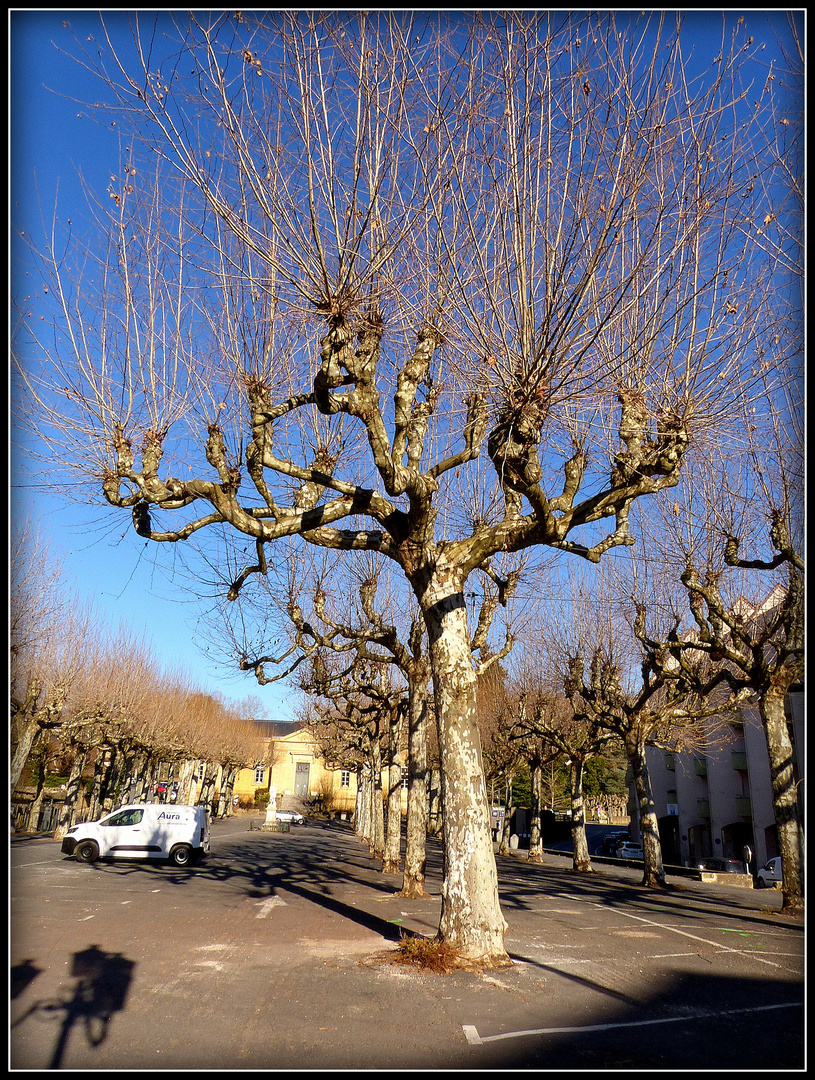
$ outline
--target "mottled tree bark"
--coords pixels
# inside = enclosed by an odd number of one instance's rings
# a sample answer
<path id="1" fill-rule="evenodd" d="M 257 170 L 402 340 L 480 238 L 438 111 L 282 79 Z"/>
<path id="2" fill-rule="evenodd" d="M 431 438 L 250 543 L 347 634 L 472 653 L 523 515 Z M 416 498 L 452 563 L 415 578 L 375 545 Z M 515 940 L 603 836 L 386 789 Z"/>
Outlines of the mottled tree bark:
<path id="1" fill-rule="evenodd" d="M 398 895 L 408 898 L 423 898 L 428 896 L 425 887 L 426 855 L 426 840 L 428 821 L 426 726 L 427 722 L 426 679 L 412 679 L 409 688 L 408 739 L 408 801 L 404 871 L 402 887 Z"/>
<path id="2" fill-rule="evenodd" d="M 802 871 L 804 860 L 804 836 L 798 808 L 797 793 L 793 768 L 793 748 L 784 707 L 784 689 L 779 692 L 766 692 L 760 699 L 760 713 L 767 740 L 771 778 L 774 813 L 778 833 L 779 853 L 782 859 L 784 908 L 795 909 L 804 906 Z"/>
<path id="3" fill-rule="evenodd" d="M 530 822 L 530 844 L 528 860 L 534 863 L 543 863 L 543 850 L 541 820 L 542 802 L 542 768 L 539 756 L 535 756 L 531 763 L 531 799 Z"/>
<path id="4" fill-rule="evenodd" d="M 388 763 L 387 767 L 388 779 L 387 816 L 382 873 L 394 874 L 399 873 L 402 830 L 401 796 L 402 788 L 402 769 L 400 755 L 400 746 L 403 715 L 401 710 L 397 705 L 392 711 L 388 728 Z"/>
<path id="5" fill-rule="evenodd" d="M 490 967 L 510 964 L 503 942 L 507 927 L 500 907 L 491 829 L 490 811 L 484 775 L 477 719 L 477 679 L 473 669 L 463 592 L 453 573 L 433 575 L 419 598 L 429 633 L 441 762 L 444 854 L 444 873 L 439 937 L 466 960 Z"/>
<path id="6" fill-rule="evenodd" d="M 658 821 L 645 754 L 645 744 L 636 733 L 628 733 L 624 739 L 626 751 L 632 771 L 637 801 L 639 821 L 644 857 L 644 870 L 642 884 L 653 887 L 664 886 L 666 881 L 658 829 Z"/>
<path id="7" fill-rule="evenodd" d="M 571 801 L 572 820 L 571 829 L 573 845 L 573 870 L 590 873 L 592 869 L 585 828 L 585 805 L 583 795 L 583 776 L 585 763 L 579 756 L 570 761 Z"/>

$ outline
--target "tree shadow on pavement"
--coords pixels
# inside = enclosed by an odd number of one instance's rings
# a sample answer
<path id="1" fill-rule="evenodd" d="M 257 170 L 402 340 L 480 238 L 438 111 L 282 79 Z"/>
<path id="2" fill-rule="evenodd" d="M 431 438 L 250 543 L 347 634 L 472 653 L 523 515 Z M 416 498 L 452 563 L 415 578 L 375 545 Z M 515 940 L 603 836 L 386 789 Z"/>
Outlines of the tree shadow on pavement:
<path id="1" fill-rule="evenodd" d="M 468 1042 L 478 1049 L 479 1068 L 545 1068 L 549 1070 L 621 1069 L 684 1070 L 757 1069 L 763 1061 L 769 1069 L 800 1069 L 804 1063 L 804 1003 L 800 983 L 684 973 L 676 975 L 659 993 L 638 1001 L 619 994 L 616 1001 L 604 994 L 591 1014 L 581 1009 L 579 1021 L 552 1023 L 563 1014 L 552 1011 L 552 994 L 542 995 L 540 1008 L 541 1026 L 526 1025 L 523 1031 L 510 1031 L 496 1019 L 466 1030 Z M 590 980 L 578 980 L 595 989 Z M 563 972 L 552 969 L 553 974 L 563 976 Z"/>

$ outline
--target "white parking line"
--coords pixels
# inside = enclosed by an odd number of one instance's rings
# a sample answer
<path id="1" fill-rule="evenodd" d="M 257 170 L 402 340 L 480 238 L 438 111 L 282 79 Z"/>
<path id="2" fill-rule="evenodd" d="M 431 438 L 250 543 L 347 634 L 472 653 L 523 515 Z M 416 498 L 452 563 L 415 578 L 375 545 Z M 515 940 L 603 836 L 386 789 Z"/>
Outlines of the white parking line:
<path id="1" fill-rule="evenodd" d="M 794 1002 L 714 1011 L 698 1010 L 689 1011 L 677 1016 L 637 1021 L 619 1022 L 572 1027 L 553 1027 L 501 1033 L 496 1035 L 480 1036 L 475 1025 L 462 1025 L 464 1034 L 469 1045 L 481 1045 L 489 1042 L 535 1035 L 576 1034 L 585 1034 L 616 1029 L 641 1027 L 699 1019 L 706 1019 L 786 1008 L 802 1007 L 803 1002 Z"/>
<path id="2" fill-rule="evenodd" d="M 782 965 L 766 959 L 749 950 L 733 948 L 726 945 L 677 928 L 663 924 L 620 910 L 618 914 L 656 928 L 678 934 L 690 939 L 712 947 L 719 951 L 738 955 L 742 957 L 746 956 L 773 967 L 780 968 Z"/>
<path id="3" fill-rule="evenodd" d="M 718 951 L 737 955 L 741 957 L 749 957 L 761 963 L 780 969 L 782 965 L 767 959 L 748 949 L 733 948 L 719 942 L 710 940 L 695 934 L 650 919 L 617 909 L 617 913 L 628 918 L 645 924 L 660 930 L 675 933 L 714 948 Z M 586 901 L 581 901 L 595 907 L 603 906 L 593 901 Z M 565 899 L 581 900 L 581 898 L 569 896 Z"/>

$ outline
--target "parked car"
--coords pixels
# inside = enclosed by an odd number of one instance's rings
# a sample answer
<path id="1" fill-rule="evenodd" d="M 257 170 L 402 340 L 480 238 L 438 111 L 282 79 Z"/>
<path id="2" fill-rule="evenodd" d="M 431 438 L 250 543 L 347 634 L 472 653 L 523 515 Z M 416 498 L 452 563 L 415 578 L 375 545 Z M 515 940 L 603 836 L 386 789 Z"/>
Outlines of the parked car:
<path id="1" fill-rule="evenodd" d="M 641 844 L 628 841 L 624 841 L 617 849 L 616 853 L 616 857 L 620 859 L 644 859 L 644 855 L 643 848 Z"/>
<path id="2" fill-rule="evenodd" d="M 757 871 L 757 883 L 758 887 L 773 887 L 780 886 L 783 882 L 782 870 L 780 857 L 771 858 L 771 859 Z"/>
<path id="3" fill-rule="evenodd" d="M 306 819 L 303 815 L 291 810 L 276 810 L 276 819 L 280 822 L 287 822 L 291 824 L 302 825 L 306 823 Z"/>
<path id="4" fill-rule="evenodd" d="M 744 862 L 735 859 L 719 858 L 709 858 L 700 861 L 697 865 L 697 868 L 708 872 L 744 874 L 746 873 Z"/>
<path id="5" fill-rule="evenodd" d="M 126 805 L 94 822 L 82 823 L 68 829 L 61 846 L 62 853 L 75 856 L 80 862 L 93 863 L 99 858 L 120 858 L 169 859 L 178 866 L 187 866 L 210 852 L 210 824 L 208 811 L 204 807 L 182 805 L 170 806 L 158 803 L 135 803 Z"/>
<path id="6" fill-rule="evenodd" d="M 628 835 L 624 832 L 614 832 L 605 835 L 600 845 L 599 854 L 604 855 L 613 856 L 620 845 L 628 840 Z"/>

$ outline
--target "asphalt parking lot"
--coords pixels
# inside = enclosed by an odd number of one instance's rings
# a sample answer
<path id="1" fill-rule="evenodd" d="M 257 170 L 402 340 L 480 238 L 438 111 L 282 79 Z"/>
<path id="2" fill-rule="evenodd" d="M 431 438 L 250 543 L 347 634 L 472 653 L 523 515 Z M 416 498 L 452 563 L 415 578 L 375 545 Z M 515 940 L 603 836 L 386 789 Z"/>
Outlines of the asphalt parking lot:
<path id="1" fill-rule="evenodd" d="M 529 864 L 523 852 L 497 860 L 512 968 L 440 976 L 393 962 L 402 933 L 434 934 L 439 916 L 440 850 L 430 842 L 427 901 L 399 899 L 400 875 L 385 876 L 346 824 L 310 824 L 278 834 L 249 831 L 246 818 L 214 823 L 211 857 L 194 869 L 124 861 L 83 865 L 62 855 L 54 840 L 14 838 L 11 847 L 11 1069 L 454 1069 L 533 1068 L 563 1071 L 595 1068 L 804 1070 L 804 919 L 780 916 L 781 894 L 682 880 L 663 892 L 641 889 L 638 870 L 604 865 L 591 875 L 576 875 L 567 856 L 548 855 L 543 865 Z"/>

